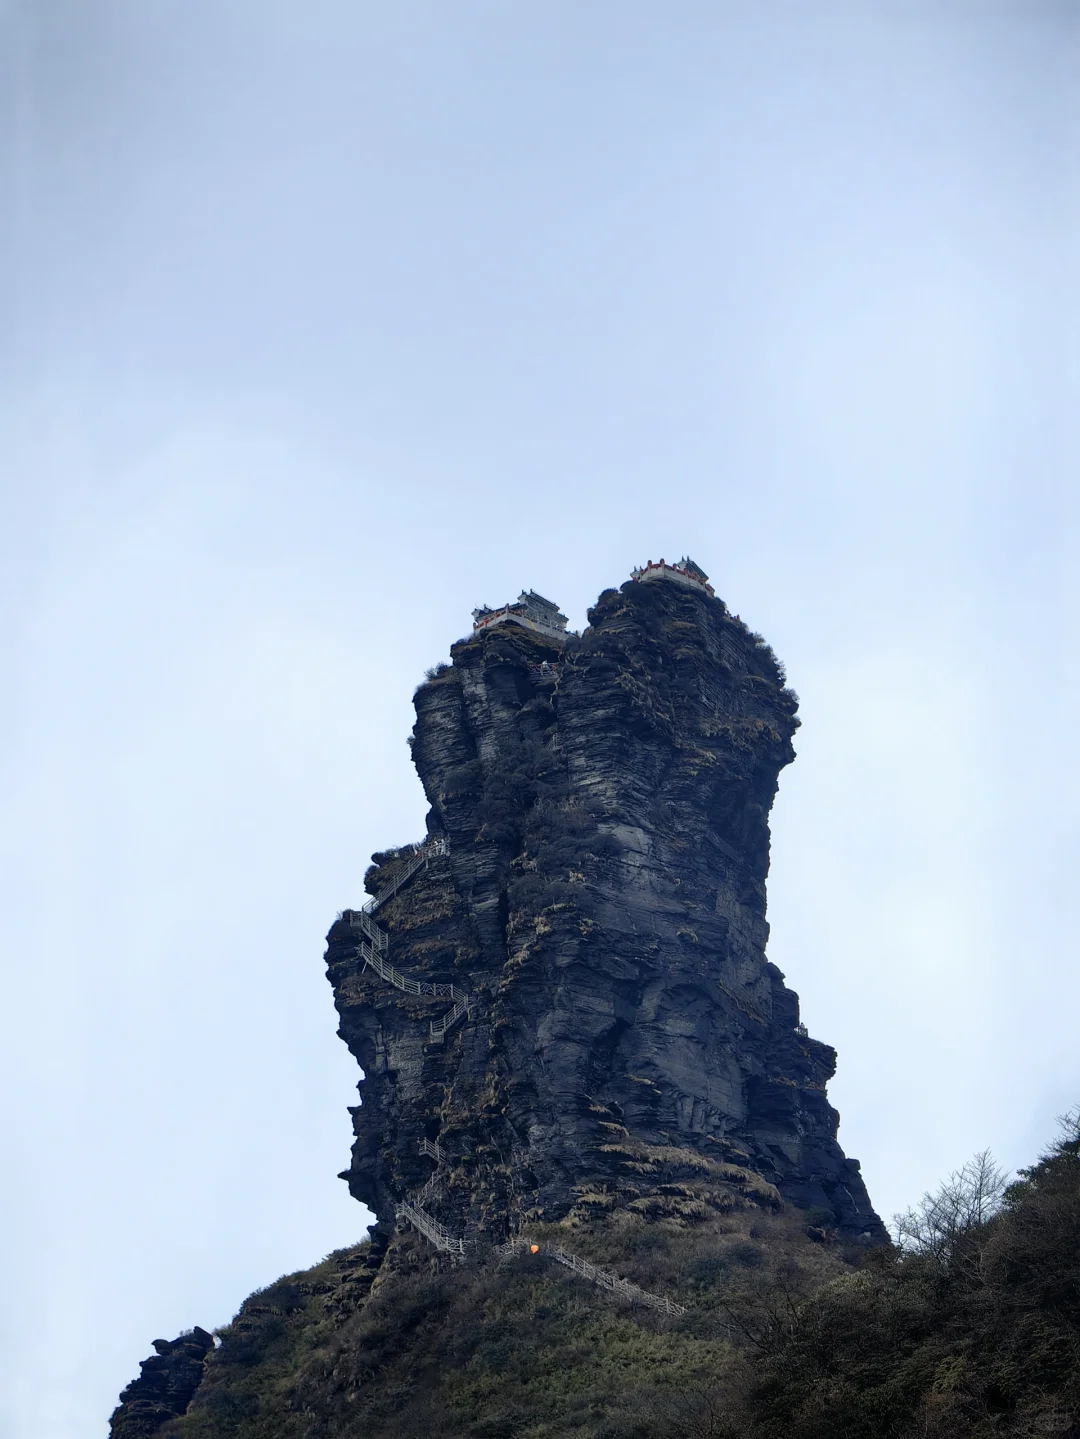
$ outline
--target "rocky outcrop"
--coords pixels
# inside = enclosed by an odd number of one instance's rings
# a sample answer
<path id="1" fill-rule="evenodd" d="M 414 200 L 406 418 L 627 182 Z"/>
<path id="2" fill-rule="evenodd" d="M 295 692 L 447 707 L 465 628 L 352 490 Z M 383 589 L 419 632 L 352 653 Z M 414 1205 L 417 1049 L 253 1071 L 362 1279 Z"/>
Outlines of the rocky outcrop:
<path id="1" fill-rule="evenodd" d="M 389 1230 L 397 1204 L 423 1190 L 427 1209 L 453 1232 L 498 1242 L 527 1223 L 627 1213 L 694 1224 L 747 1204 L 798 1206 L 814 1229 L 870 1241 L 884 1236 L 858 1171 L 836 1143 L 837 1115 L 825 1096 L 836 1053 L 800 1026 L 797 996 L 766 957 L 765 883 L 769 861 L 768 817 L 781 768 L 792 760 L 797 703 L 770 648 L 701 586 L 654 574 L 602 593 L 583 635 L 561 639 L 509 624 L 490 627 L 453 647 L 451 660 L 417 690 L 413 757 L 431 806 L 427 828 L 450 844 L 379 910 L 392 964 L 415 979 L 467 991 L 471 1013 L 436 1043 L 429 1022 L 449 1007 L 447 999 L 403 994 L 361 962 L 356 926 L 342 919 L 330 930 L 327 958 L 344 1038 L 364 1071 L 348 1185 Z M 378 854 L 366 881 L 372 894 L 390 881 L 404 852 Z M 421 1140 L 439 1143 L 439 1159 L 421 1153 Z"/>
<path id="2" fill-rule="evenodd" d="M 400 1439 L 431 1433 L 498 1436 L 521 1432 L 545 1413 L 546 1432 L 639 1436 L 677 1431 L 638 1422 L 665 1386 L 721 1383 L 730 1339 L 755 1324 L 756 1288 L 805 1294 L 844 1270 L 858 1245 L 885 1239 L 854 1161 L 843 1156 L 826 1090 L 836 1055 L 800 1024 L 798 998 L 766 956 L 769 815 L 781 769 L 792 760 L 797 703 L 770 648 L 714 597 L 696 567 L 658 565 L 600 596 L 582 636 L 564 636 L 556 607 L 529 592 L 514 606 L 478 612 L 479 628 L 417 689 L 413 757 L 431 806 L 425 845 L 377 854 L 365 883 L 380 899 L 374 915 L 346 910 L 329 931 L 327 961 L 343 1037 L 363 1069 L 351 1166 L 342 1177 L 379 1218 L 370 1242 L 250 1296 L 216 1348 L 205 1330 L 157 1343 L 112 1419 L 113 1439 L 142 1439 L 161 1430 L 206 1439 L 228 1434 L 308 1439 L 356 1432 Z M 658 1313 L 636 1304 L 633 1321 L 595 1318 L 565 1287 L 586 1272 L 606 1276 L 611 1293 L 653 1296 Z M 532 1380 L 548 1367 L 569 1378 L 549 1393 Z M 542 1267 L 549 1255 L 565 1255 L 558 1280 Z M 490 1246 L 527 1235 L 494 1263 Z M 592 1395 L 589 1417 L 575 1409 L 579 1392 Z M 645 1325 L 631 1343 L 618 1323 Z"/>
<path id="3" fill-rule="evenodd" d="M 171 1341 L 160 1339 L 153 1341 L 154 1355 L 141 1362 L 140 1377 L 132 1381 L 121 1393 L 119 1407 L 114 1411 L 110 1425 L 111 1439 L 144 1439 L 157 1433 L 166 1422 L 185 1413 L 202 1379 L 206 1356 L 215 1346 L 211 1333 L 197 1327 Z"/>

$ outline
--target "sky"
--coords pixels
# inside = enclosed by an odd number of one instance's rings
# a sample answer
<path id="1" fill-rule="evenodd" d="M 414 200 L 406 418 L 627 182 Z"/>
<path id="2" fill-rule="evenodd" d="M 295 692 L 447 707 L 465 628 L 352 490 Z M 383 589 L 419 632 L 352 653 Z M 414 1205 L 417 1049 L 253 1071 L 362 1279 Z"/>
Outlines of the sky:
<path id="1" fill-rule="evenodd" d="M 413 687 L 470 626 L 470 611 L 535 586 L 583 626 L 589 603 L 645 559 L 692 554 L 732 609 L 772 642 L 802 700 L 802 728 L 774 810 L 769 953 L 799 993 L 811 1034 L 837 1046 L 840 1138 L 887 1218 L 986 1146 L 1011 1170 L 1033 1159 L 1080 1092 L 1076 764 L 1080 179 L 1080 9 L 1043 0 L 796 4 L 772 0 L 394 0 L 0 0 L 0 918 L 3 1130 L 0 1434 L 5 1439 L 96 1439 L 153 1338 L 225 1323 L 250 1291 L 363 1237 L 369 1217 L 335 1176 L 348 1163 L 356 1067 L 339 1039 L 321 952 L 336 911 L 358 902 L 370 853 L 423 834 L 425 804 L 406 749 Z"/>

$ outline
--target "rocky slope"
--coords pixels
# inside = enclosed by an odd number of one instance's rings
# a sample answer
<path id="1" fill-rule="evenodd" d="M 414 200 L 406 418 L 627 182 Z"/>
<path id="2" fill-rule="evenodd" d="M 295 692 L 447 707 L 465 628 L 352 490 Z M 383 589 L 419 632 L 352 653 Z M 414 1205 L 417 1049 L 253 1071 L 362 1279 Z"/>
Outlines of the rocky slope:
<path id="1" fill-rule="evenodd" d="M 766 956 L 765 882 L 769 861 L 768 817 L 781 768 L 792 760 L 796 702 L 770 649 L 703 586 L 659 573 L 602 593 L 581 637 L 495 622 L 460 643 L 415 694 L 414 762 L 430 802 L 426 859 L 367 920 L 347 909 L 329 931 L 327 961 L 342 1035 L 363 1071 L 348 1186 L 378 1217 L 371 1242 L 251 1298 L 211 1353 L 187 1411 L 174 1406 L 147 1428 L 160 1379 L 153 1360 L 113 1418 L 116 1436 L 462 1435 L 654 1433 L 627 1396 L 650 1384 L 715 1382 L 736 1331 L 774 1281 L 789 1295 L 839 1271 L 859 1249 L 885 1237 L 853 1160 L 843 1156 L 826 1090 L 836 1055 L 799 1024 L 798 999 Z M 540 1260 L 564 1245 L 676 1304 L 682 1315 L 612 1318 L 611 1303 L 579 1278 L 567 1280 L 491 1250 L 515 1235 L 535 1240 Z M 521 1392 L 502 1430 L 471 1388 L 493 1323 L 503 1371 L 518 1364 Z M 411 868 L 418 848 L 377 854 L 366 887 L 384 897 Z M 563 1377 L 531 1410 L 525 1389 L 550 1361 Z M 529 1314 L 529 1344 L 503 1354 L 516 1315 Z M 642 1368 L 630 1377 L 607 1357 L 626 1342 Z M 446 1240 L 442 1252 L 416 1233 L 417 1211 Z M 567 1356 L 565 1334 L 591 1335 Z M 593 1420 L 620 1412 L 622 1429 Z"/>

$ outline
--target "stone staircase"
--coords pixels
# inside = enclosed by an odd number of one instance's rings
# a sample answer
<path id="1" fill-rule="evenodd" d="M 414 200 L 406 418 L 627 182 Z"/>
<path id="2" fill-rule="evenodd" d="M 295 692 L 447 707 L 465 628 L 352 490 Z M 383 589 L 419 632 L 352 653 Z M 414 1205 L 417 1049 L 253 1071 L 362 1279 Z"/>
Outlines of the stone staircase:
<path id="1" fill-rule="evenodd" d="M 379 907 L 397 894 L 408 881 L 434 858 L 447 855 L 450 848 L 446 840 L 437 838 L 418 848 L 394 873 L 390 882 L 380 890 L 359 910 L 344 910 L 340 917 L 346 923 L 359 929 L 361 934 L 357 949 L 358 957 L 385 982 L 412 996 L 451 999 L 454 1003 L 453 1008 L 439 1019 L 430 1022 L 430 1041 L 441 1043 L 450 1028 L 469 1013 L 475 1000 L 450 983 L 437 983 L 414 980 L 391 965 L 385 957 L 389 948 L 389 936 L 373 917 Z"/>

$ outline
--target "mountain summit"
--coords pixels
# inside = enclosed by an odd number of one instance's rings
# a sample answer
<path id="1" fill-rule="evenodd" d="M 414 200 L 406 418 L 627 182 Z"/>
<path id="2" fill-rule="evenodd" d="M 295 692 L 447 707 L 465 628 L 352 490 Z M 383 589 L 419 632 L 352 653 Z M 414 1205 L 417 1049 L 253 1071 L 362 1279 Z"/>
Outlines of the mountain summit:
<path id="1" fill-rule="evenodd" d="M 781 768 L 792 760 L 797 703 L 770 648 L 727 610 L 693 561 L 649 566 L 598 601 L 580 638 L 535 623 L 521 606 L 479 613 L 476 630 L 417 691 L 412 755 L 430 804 L 427 845 L 378 855 L 366 881 L 376 905 L 345 913 L 329 934 L 328 964 L 344 1038 L 364 1072 L 349 1187 L 389 1228 L 400 1204 L 423 1194 L 425 1210 L 459 1237 L 504 1241 L 530 1220 L 554 1221 L 618 1211 L 703 1221 L 764 1186 L 844 1235 L 872 1238 L 882 1233 L 854 1161 L 845 1158 L 836 1140 L 837 1116 L 825 1097 L 836 1054 L 799 1024 L 798 999 L 766 956 L 765 883 L 769 860 L 768 818 Z"/>
<path id="2" fill-rule="evenodd" d="M 854 1161 L 843 1154 L 826 1092 L 836 1055 L 800 1023 L 798 998 L 766 955 L 770 812 L 781 769 L 792 760 L 797 702 L 771 649 L 717 598 L 702 568 L 688 560 L 650 562 L 601 595 L 578 636 L 553 602 L 530 590 L 502 608 L 478 607 L 472 631 L 416 690 L 412 755 L 431 807 L 423 841 L 374 855 L 363 906 L 344 909 L 328 933 L 327 965 L 343 1038 L 363 1070 L 347 1184 L 376 1217 L 370 1240 L 249 1298 L 214 1349 L 204 1331 L 159 1343 L 113 1417 L 114 1439 L 164 1434 L 207 1439 L 461 1436 L 652 1435 L 671 1431 L 647 1418 L 657 1394 L 717 1383 L 763 1295 L 809 1292 L 885 1237 Z"/>

